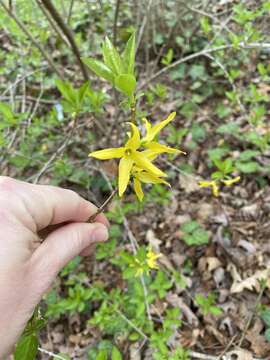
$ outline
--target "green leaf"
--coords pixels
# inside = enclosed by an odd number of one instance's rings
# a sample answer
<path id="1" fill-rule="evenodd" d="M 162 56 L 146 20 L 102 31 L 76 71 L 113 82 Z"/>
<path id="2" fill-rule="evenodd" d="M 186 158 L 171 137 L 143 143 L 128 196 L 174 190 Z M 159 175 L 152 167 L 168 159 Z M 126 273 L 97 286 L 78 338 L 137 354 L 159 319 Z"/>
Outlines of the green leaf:
<path id="1" fill-rule="evenodd" d="M 79 104 L 81 104 L 85 96 L 87 91 L 89 88 L 89 82 L 85 82 L 79 89 L 77 93 L 78 94 L 77 97 Z"/>
<path id="2" fill-rule="evenodd" d="M 270 327 L 270 310 L 266 310 L 262 312 L 261 317 L 266 325 L 268 326 L 266 327 Z"/>
<path id="3" fill-rule="evenodd" d="M 230 123 L 222 125 L 217 128 L 216 132 L 220 134 L 229 134 L 234 135 L 238 133 L 239 131 L 239 125 L 234 123 Z"/>
<path id="4" fill-rule="evenodd" d="M 61 93 L 64 98 L 69 102 L 72 103 L 75 101 L 74 92 L 72 86 L 69 82 L 65 81 L 67 82 L 57 79 L 55 82 L 56 85 L 58 89 Z"/>
<path id="5" fill-rule="evenodd" d="M 38 349 L 38 340 L 36 334 L 33 334 L 29 336 L 23 336 L 19 341 L 17 344 L 14 356 L 14 360 L 35 360 Z"/>
<path id="6" fill-rule="evenodd" d="M 107 349 L 104 349 L 100 350 L 96 358 L 96 360 L 107 360 L 108 358 L 108 351 Z"/>
<path id="7" fill-rule="evenodd" d="M 100 77 L 105 79 L 111 83 L 112 85 L 114 82 L 114 75 L 113 73 L 108 66 L 107 66 L 102 62 L 98 60 L 91 58 L 82 58 L 82 60 L 94 73 Z"/>
<path id="8" fill-rule="evenodd" d="M 201 228 L 197 228 L 192 234 L 193 240 L 194 245 L 200 245 L 207 244 L 209 240 L 209 235 L 207 231 Z"/>
<path id="9" fill-rule="evenodd" d="M 112 360 L 121 360 L 123 359 L 121 354 L 117 348 L 117 347 L 114 346 L 112 350 L 111 359 Z"/>
<path id="10" fill-rule="evenodd" d="M 191 233 L 195 230 L 200 226 L 198 222 L 194 221 L 191 221 L 184 223 L 181 228 L 182 231 L 186 233 Z"/>
<path id="11" fill-rule="evenodd" d="M 127 43 L 123 53 L 123 59 L 125 70 L 128 74 L 134 75 L 135 54 L 135 31 L 130 37 Z"/>
<path id="12" fill-rule="evenodd" d="M 60 353 L 56 355 L 61 356 L 61 358 L 67 360 L 71 360 L 71 357 L 69 355 L 62 353 Z M 58 360 L 59 358 L 60 357 L 53 357 L 54 360 Z"/>
<path id="13" fill-rule="evenodd" d="M 213 315 L 217 316 L 221 314 L 222 314 L 222 309 L 215 306 L 211 306 L 209 310 L 210 310 L 210 311 Z"/>
<path id="14" fill-rule="evenodd" d="M 268 328 L 265 332 L 265 337 L 268 342 L 270 342 L 270 328 Z"/>
<path id="15" fill-rule="evenodd" d="M 241 161 L 247 161 L 256 156 L 260 154 L 260 152 L 256 150 L 246 150 L 244 151 L 240 154 L 239 159 Z"/>
<path id="16" fill-rule="evenodd" d="M 12 111 L 10 106 L 4 103 L 0 102 L 0 112 L 5 116 L 7 120 L 12 120 L 14 119 L 14 115 Z"/>
<path id="17" fill-rule="evenodd" d="M 106 37 L 102 47 L 103 54 L 103 58 L 105 63 L 111 70 L 115 75 L 118 75 L 124 73 L 124 69 L 123 66 L 122 61 L 118 52 L 115 48 L 111 42 L 108 37 Z"/>
<path id="18" fill-rule="evenodd" d="M 115 85 L 117 89 L 126 95 L 130 97 L 132 96 L 135 90 L 136 86 L 136 80 L 134 76 L 129 74 L 124 74 L 117 76 L 115 79 Z"/>
<path id="19" fill-rule="evenodd" d="M 257 172 L 260 168 L 257 162 L 253 161 L 247 162 L 243 162 L 237 161 L 236 164 L 236 168 L 240 171 L 244 173 L 252 173 Z"/>

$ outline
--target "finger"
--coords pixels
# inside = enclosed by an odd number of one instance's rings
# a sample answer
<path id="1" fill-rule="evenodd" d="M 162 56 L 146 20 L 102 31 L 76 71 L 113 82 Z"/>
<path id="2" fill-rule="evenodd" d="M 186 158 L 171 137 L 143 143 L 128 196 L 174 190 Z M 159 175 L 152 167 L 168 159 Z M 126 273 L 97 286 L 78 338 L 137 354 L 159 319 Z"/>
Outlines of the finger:
<path id="1" fill-rule="evenodd" d="M 58 224 L 64 222 L 85 222 L 90 216 L 96 212 L 97 208 L 93 204 L 79 196 L 78 194 L 73 191 L 52 186 L 42 185 L 35 185 L 5 177 L 1 177 L 0 182 L 1 197 L 6 199 L 6 203 L 12 206 L 16 209 L 16 213 L 20 216 L 20 220 L 29 226 L 31 220 L 33 224 L 34 222 L 35 228 L 30 230 L 40 230 L 52 224 Z M 99 214 L 96 219 L 96 221 L 108 226 L 108 222 L 106 218 L 103 214 Z M 22 201 L 19 203 L 18 199 Z"/>
<path id="2" fill-rule="evenodd" d="M 92 244 L 90 245 L 81 252 L 80 255 L 85 257 L 88 256 L 92 255 L 95 251 L 96 249 L 96 244 Z"/>
<path id="3" fill-rule="evenodd" d="M 50 225 L 43 229 L 39 231 L 38 230 L 38 234 L 39 238 L 43 240 L 51 233 L 64 225 L 66 225 L 69 223 L 62 223 L 58 224 Z M 95 218 L 95 222 L 98 222 L 104 225 L 108 228 L 109 228 L 109 222 L 106 217 L 102 214 L 100 214 Z"/>
<path id="4" fill-rule="evenodd" d="M 47 290 L 58 273 L 69 261 L 82 252 L 91 245 L 100 242 L 106 241 L 108 238 L 108 230 L 103 224 L 97 223 L 87 224 L 89 223 L 71 223 L 60 228 L 51 233 L 47 238 L 33 254 L 30 263 L 31 268 L 35 278 L 41 285 L 37 287 L 43 292 Z"/>

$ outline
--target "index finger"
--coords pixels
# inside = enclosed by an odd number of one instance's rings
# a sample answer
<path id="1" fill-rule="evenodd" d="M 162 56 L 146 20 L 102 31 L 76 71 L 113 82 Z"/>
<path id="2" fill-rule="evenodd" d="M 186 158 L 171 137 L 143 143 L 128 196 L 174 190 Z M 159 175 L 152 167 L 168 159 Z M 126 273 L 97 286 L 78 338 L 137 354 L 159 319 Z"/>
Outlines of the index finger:
<path id="1" fill-rule="evenodd" d="M 97 211 L 97 207 L 90 202 L 84 199 L 75 192 L 74 191 L 53 186 L 43 185 L 35 185 L 5 177 L 1 177 L 0 186 L 2 196 L 6 197 L 9 203 L 14 203 L 16 207 L 17 216 L 19 215 L 22 221 L 26 219 L 30 216 L 35 225 L 35 230 L 37 231 L 43 229 L 49 225 L 58 224 L 65 222 L 85 222 Z M 97 222 L 100 222 L 107 226 L 109 224 L 106 218 L 103 214 L 99 214 L 96 219 Z M 21 200 L 21 204 L 17 203 L 19 198 Z"/>

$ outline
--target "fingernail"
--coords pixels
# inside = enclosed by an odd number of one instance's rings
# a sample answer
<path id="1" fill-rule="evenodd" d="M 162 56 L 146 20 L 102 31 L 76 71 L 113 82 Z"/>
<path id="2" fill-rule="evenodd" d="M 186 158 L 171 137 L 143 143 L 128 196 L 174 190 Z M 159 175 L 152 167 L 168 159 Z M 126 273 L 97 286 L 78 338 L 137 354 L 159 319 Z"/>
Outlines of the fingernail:
<path id="1" fill-rule="evenodd" d="M 108 238 L 108 232 L 107 228 L 103 225 L 101 224 L 97 224 L 93 230 L 92 235 L 92 240 L 95 242 L 103 242 L 107 240 Z"/>

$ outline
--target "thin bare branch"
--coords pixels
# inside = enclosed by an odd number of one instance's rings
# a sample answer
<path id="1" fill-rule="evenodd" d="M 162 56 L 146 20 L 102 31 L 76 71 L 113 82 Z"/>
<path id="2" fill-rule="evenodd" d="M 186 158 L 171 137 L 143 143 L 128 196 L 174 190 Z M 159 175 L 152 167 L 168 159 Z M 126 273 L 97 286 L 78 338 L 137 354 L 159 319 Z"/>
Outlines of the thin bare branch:
<path id="1" fill-rule="evenodd" d="M 56 72 L 59 77 L 63 80 L 64 78 L 62 74 L 58 69 L 51 58 L 43 47 L 32 35 L 24 24 L 5 4 L 2 0 L 0 0 L 0 4 L 4 9 L 9 16 L 15 21 L 17 25 L 23 32 L 34 45 L 36 46 L 43 56 L 47 61 L 52 69 Z"/>
<path id="2" fill-rule="evenodd" d="M 185 62 L 189 61 L 193 59 L 201 56 L 205 56 L 208 54 L 220 51 L 234 48 L 234 44 L 226 44 L 228 45 L 223 45 L 216 47 L 204 49 L 200 51 L 182 58 L 174 62 L 160 70 L 144 81 L 139 87 L 139 89 L 141 89 L 148 85 L 151 82 L 168 71 L 177 66 Z M 267 48 L 270 49 L 270 43 L 245 43 L 241 42 L 238 46 L 242 49 Z"/>
<path id="3" fill-rule="evenodd" d="M 115 12 L 114 16 L 113 33 L 113 44 L 116 45 L 117 39 L 117 29 L 118 29 L 117 25 L 119 13 L 121 0 L 116 0 Z"/>
<path id="4" fill-rule="evenodd" d="M 81 59 L 80 52 L 75 41 L 74 36 L 72 31 L 67 25 L 61 16 L 56 8 L 50 0 L 37 0 L 37 2 L 41 2 L 50 14 L 54 20 L 68 40 L 75 57 L 76 57 L 78 63 L 82 73 L 85 81 L 88 81 L 89 79 L 87 70 Z"/>

